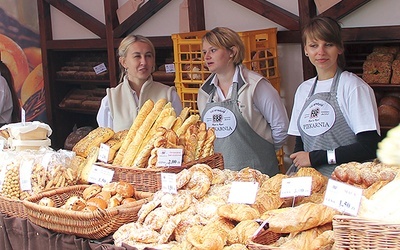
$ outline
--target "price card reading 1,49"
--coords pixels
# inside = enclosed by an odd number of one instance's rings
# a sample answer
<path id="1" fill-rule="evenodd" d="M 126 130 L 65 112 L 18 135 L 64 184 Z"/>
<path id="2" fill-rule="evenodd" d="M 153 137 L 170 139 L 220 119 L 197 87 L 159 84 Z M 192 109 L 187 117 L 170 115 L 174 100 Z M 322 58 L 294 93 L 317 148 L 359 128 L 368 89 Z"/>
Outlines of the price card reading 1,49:
<path id="1" fill-rule="evenodd" d="M 362 189 L 356 187 L 351 185 L 330 179 L 328 183 L 323 203 L 324 204 L 338 210 L 338 211 L 349 214 L 355 216 L 358 214 L 362 193 Z"/>

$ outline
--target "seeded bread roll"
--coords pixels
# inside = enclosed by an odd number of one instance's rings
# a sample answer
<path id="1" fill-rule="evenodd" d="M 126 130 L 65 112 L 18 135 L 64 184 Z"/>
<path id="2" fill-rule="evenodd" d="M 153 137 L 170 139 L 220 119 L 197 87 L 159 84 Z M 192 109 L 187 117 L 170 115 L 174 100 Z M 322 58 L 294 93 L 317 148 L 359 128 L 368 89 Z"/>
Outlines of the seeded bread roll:
<path id="1" fill-rule="evenodd" d="M 114 131 L 112 129 L 103 127 L 99 127 L 93 130 L 82 139 L 78 142 L 75 145 L 72 150 L 74 152 L 78 155 L 83 157 L 87 157 L 92 147 L 99 147 L 101 143 L 105 143 L 107 141 L 114 135 Z"/>

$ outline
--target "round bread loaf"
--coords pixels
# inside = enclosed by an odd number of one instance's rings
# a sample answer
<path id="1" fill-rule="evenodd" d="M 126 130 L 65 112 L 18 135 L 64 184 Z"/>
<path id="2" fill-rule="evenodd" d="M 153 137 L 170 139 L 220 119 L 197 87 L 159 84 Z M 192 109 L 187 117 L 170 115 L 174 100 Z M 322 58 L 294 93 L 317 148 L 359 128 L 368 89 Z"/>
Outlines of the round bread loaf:
<path id="1" fill-rule="evenodd" d="M 381 105 L 388 105 L 394 107 L 400 111 L 400 98 L 396 96 L 385 96 L 383 97 L 382 97 L 379 103 Z"/>
<path id="2" fill-rule="evenodd" d="M 400 120 L 400 111 L 396 108 L 392 106 L 384 104 L 378 107 L 378 110 L 379 122 L 381 126 L 396 126 L 399 124 Z"/>

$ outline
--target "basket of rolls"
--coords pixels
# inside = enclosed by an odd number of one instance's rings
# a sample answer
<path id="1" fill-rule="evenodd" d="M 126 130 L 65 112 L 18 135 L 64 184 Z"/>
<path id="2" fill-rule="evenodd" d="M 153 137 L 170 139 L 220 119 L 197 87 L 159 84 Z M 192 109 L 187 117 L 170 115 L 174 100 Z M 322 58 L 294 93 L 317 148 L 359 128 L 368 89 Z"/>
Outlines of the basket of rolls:
<path id="1" fill-rule="evenodd" d="M 83 158 L 80 179 L 82 183 L 87 183 L 90 172 L 94 164 L 110 169 L 114 171 L 112 181 L 126 181 L 135 185 L 136 191 L 155 192 L 161 189 L 161 172 L 177 173 L 186 168 L 198 163 L 208 164 L 212 168 L 224 169 L 222 155 L 214 152 L 215 133 L 213 128 L 206 128 L 206 124 L 200 120 L 199 115 L 190 115 L 190 108 L 184 108 L 180 114 L 176 114 L 170 102 L 167 103 L 165 99 L 161 99 L 156 102 L 148 99 L 143 105 L 129 130 L 115 132 L 109 128 L 96 128 L 75 144 L 72 149 L 78 156 Z M 177 166 L 160 166 L 158 153 L 160 149 L 182 149 L 182 162 Z M 109 146 L 108 160 L 99 163 L 98 159 L 101 143 Z"/>
<path id="2" fill-rule="evenodd" d="M 11 217 L 26 218 L 27 216 L 22 200 L 46 190 L 63 187 L 76 184 L 78 180 L 78 171 L 74 163 L 74 156 L 65 151 L 55 151 L 51 149 L 44 149 L 40 150 L 8 151 L 0 151 L 0 157 L 2 161 L 0 165 L 0 174 L 1 178 L 0 185 L 0 212 Z"/>
<path id="3" fill-rule="evenodd" d="M 85 185 L 77 185 L 50 190 L 28 198 L 23 201 L 28 219 L 33 223 L 56 232 L 75 235 L 81 237 L 92 239 L 100 239 L 114 232 L 121 226 L 126 223 L 137 220 L 137 213 L 143 204 L 148 202 L 148 198 L 153 194 L 137 191 L 132 184 L 125 182 L 111 182 L 101 186 L 97 184 Z"/>

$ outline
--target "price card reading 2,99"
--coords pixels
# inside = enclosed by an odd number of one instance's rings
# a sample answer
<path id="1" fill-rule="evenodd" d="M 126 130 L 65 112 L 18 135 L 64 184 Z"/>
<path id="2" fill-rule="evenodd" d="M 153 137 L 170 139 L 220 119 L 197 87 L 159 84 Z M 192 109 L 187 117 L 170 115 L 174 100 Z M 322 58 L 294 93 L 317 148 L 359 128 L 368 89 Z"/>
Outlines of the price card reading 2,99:
<path id="1" fill-rule="evenodd" d="M 324 199 L 323 204 L 331 207 L 341 212 L 351 214 L 349 215 L 357 216 L 359 208 L 362 194 L 362 189 L 356 187 L 345 183 L 329 179 Z"/>

